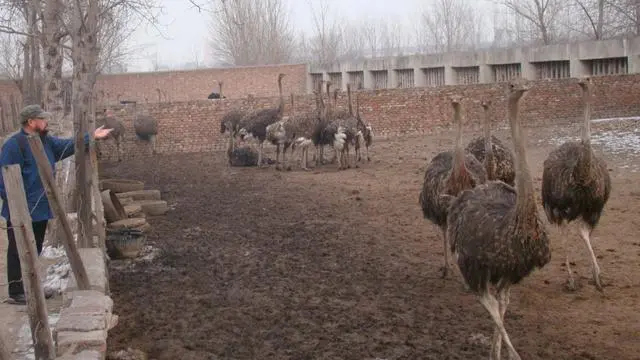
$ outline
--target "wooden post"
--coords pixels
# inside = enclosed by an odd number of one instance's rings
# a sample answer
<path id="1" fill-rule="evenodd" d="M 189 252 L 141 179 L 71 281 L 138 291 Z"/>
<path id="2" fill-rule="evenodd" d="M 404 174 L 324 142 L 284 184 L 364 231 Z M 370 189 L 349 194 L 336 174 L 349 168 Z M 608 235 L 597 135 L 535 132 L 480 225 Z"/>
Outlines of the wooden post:
<path id="1" fill-rule="evenodd" d="M 42 142 L 39 136 L 31 134 L 28 138 L 29 144 L 37 164 L 39 174 L 43 185 L 46 190 L 48 200 L 56 217 L 58 218 L 63 228 L 65 235 L 63 244 L 73 272 L 78 285 L 78 290 L 90 290 L 90 285 L 86 270 L 78 252 L 71 228 L 57 190 L 50 165 L 47 158 Z"/>
<path id="2" fill-rule="evenodd" d="M 24 190 L 20 164 L 3 166 L 2 173 L 7 194 L 7 200 L 10 213 L 12 227 L 13 227 L 21 265 L 22 278 L 24 285 L 27 307 L 36 359 L 55 359 L 55 350 L 51 330 L 49 326 L 47 309 L 39 271 L 37 266 L 38 256 L 33 228 Z"/>
<path id="3" fill-rule="evenodd" d="M 92 170 L 92 192 L 94 203 L 95 210 L 96 224 L 99 244 L 97 245 L 100 247 L 106 252 L 106 246 L 105 242 L 106 236 L 105 224 L 104 211 L 101 194 L 99 189 L 98 174 L 97 155 L 94 147 L 92 146 L 90 149 L 90 154 Z"/>
<path id="4" fill-rule="evenodd" d="M 2 334 L 0 334 L 0 360 L 11 360 L 11 351 L 9 350 L 9 346 L 7 342 Z"/>

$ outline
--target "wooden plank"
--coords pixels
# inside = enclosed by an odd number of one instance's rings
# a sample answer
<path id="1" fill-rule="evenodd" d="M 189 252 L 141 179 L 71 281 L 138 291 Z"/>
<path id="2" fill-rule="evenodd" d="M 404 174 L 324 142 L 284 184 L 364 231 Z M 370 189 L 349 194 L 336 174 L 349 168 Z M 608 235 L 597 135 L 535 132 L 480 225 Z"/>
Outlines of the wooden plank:
<path id="1" fill-rule="evenodd" d="M 15 238 L 20 258 L 22 278 L 24 286 L 28 313 L 36 359 L 55 359 L 55 350 L 51 331 L 48 320 L 48 313 L 40 275 L 37 265 L 38 257 L 35 239 L 32 226 L 32 221 L 26 200 L 20 164 L 3 166 L 2 172 L 7 195 L 7 200 L 11 218 L 11 224 L 14 230 Z"/>
<path id="2" fill-rule="evenodd" d="M 55 215 L 59 219 L 64 231 L 63 244 L 73 272 L 77 282 L 79 290 L 90 290 L 90 285 L 86 270 L 78 252 L 71 228 L 62 204 L 60 198 L 46 154 L 40 137 L 36 135 L 30 135 L 28 138 L 29 144 L 37 164 L 39 174 L 44 187 L 46 191 L 49 202 Z"/>

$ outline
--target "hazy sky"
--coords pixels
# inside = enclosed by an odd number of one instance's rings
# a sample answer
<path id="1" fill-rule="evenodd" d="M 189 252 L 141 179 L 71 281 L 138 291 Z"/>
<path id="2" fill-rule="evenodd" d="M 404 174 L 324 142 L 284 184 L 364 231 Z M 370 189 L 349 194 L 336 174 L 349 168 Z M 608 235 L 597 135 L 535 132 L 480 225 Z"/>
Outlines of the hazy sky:
<path id="1" fill-rule="evenodd" d="M 211 59 L 208 47 L 208 30 L 211 17 L 210 13 L 204 11 L 200 13 L 186 0 L 161 0 L 165 8 L 160 19 L 161 24 L 160 28 L 164 37 L 153 26 L 143 26 L 137 30 L 132 41 L 139 46 L 144 45 L 146 49 L 129 63 L 129 71 L 150 71 L 157 52 L 158 63 L 172 66 L 196 60 L 200 63 L 211 64 Z M 375 19 L 383 18 L 409 24 L 414 23 L 422 9 L 433 0 L 329 0 L 333 11 L 350 21 L 364 20 L 368 18 Z M 309 1 L 314 3 L 318 0 L 283 0 L 290 10 L 291 18 L 295 27 L 310 33 L 312 20 Z M 197 0 L 201 3 L 209 0 Z M 481 3 L 488 0 L 476 0 Z"/>

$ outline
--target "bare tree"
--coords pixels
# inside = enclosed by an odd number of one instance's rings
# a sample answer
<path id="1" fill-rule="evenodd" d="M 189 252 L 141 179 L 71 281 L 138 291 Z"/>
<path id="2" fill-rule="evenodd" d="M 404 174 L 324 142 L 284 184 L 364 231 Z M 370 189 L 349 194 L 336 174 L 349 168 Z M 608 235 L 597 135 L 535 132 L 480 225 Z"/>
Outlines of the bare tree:
<path id="1" fill-rule="evenodd" d="M 474 48 L 482 37 L 482 27 L 479 25 L 482 20 L 479 15 L 481 13 L 473 6 L 471 1 L 465 0 L 435 0 L 432 5 L 422 13 L 421 20 L 421 27 L 417 33 L 418 38 L 417 42 L 422 51 L 447 52 L 465 50 Z"/>
<path id="2" fill-rule="evenodd" d="M 353 24 L 344 24 L 342 32 L 342 58 L 349 59 L 356 59 L 360 57 L 364 56 L 368 48 L 367 40 L 363 32 L 363 28 L 361 26 L 357 26 Z"/>
<path id="3" fill-rule="evenodd" d="M 316 8 L 311 1 L 308 2 L 311 10 L 313 25 L 313 31 L 312 35 L 307 41 L 305 50 L 310 54 L 310 59 L 312 63 L 325 65 L 335 61 L 339 58 L 341 52 L 342 38 L 342 34 L 345 33 L 339 23 L 339 21 L 330 8 L 329 1 L 325 0 L 321 0 Z"/>
<path id="4" fill-rule="evenodd" d="M 15 34 L 3 33 L 0 36 L 0 73 L 14 81 L 18 87 L 21 87 L 21 81 L 23 68 L 23 56 L 24 36 Z"/>
<path id="5" fill-rule="evenodd" d="M 255 65 L 285 63 L 292 59 L 296 44 L 292 26 L 289 21 L 289 17 L 281 0 L 223 0 L 215 3 L 211 21 L 211 48 L 213 56 L 224 62 L 235 65 Z"/>
<path id="6" fill-rule="evenodd" d="M 411 40 L 409 36 L 409 32 L 404 29 L 401 25 L 402 21 L 395 21 L 388 19 L 381 19 L 380 24 L 380 42 L 382 49 L 382 55 L 385 56 L 401 55 L 403 48 L 409 44 Z"/>
<path id="7" fill-rule="evenodd" d="M 0 31 L 5 33 L 12 34 L 21 35 L 22 53 L 22 71 L 20 85 L 22 96 L 23 104 L 36 103 L 40 103 L 42 95 L 41 70 L 41 50 L 39 42 L 40 31 L 38 27 L 39 15 L 41 11 L 41 4 L 40 0 L 4 0 L 0 2 Z"/>
<path id="8" fill-rule="evenodd" d="M 606 0 L 606 5 L 610 7 L 613 13 L 613 17 L 617 20 L 614 26 L 616 33 L 625 35 L 640 36 L 640 1 L 636 0 Z"/>
<path id="9" fill-rule="evenodd" d="M 569 2 L 565 0 L 498 0 L 497 2 L 506 8 L 512 11 L 515 17 L 519 20 L 524 20 L 524 24 L 520 23 L 520 32 L 524 31 L 528 31 L 528 36 L 521 34 L 518 35 L 519 38 L 528 40 L 534 42 L 539 42 L 545 45 L 551 44 L 558 37 L 559 27 L 559 22 L 562 12 Z M 521 26 L 525 24 L 530 26 Z"/>

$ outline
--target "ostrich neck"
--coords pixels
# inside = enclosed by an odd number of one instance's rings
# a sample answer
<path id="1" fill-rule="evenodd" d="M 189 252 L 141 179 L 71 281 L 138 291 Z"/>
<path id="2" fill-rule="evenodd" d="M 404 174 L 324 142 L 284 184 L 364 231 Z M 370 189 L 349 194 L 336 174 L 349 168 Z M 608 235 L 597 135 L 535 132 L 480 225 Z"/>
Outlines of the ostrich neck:
<path id="1" fill-rule="evenodd" d="M 453 174 L 457 175 L 465 171 L 464 156 L 464 151 L 462 145 L 462 123 L 459 105 L 456 105 L 454 112 L 454 120 L 456 124 L 456 134 L 454 152 Z"/>
<path id="2" fill-rule="evenodd" d="M 515 168 L 515 181 L 517 197 L 516 204 L 517 217 L 520 219 L 518 226 L 526 226 L 529 220 L 535 218 L 536 207 L 534 197 L 533 183 L 526 157 L 526 144 L 525 146 L 526 137 L 518 119 L 519 106 L 517 100 L 511 100 L 509 104 L 509 119 L 511 124 L 512 138 L 514 142 L 515 155 L 516 159 Z"/>
<path id="3" fill-rule="evenodd" d="M 349 115 L 352 116 L 353 116 L 353 112 L 351 100 L 351 92 L 350 88 L 347 89 L 348 101 L 348 107 Z"/>
<path id="4" fill-rule="evenodd" d="M 326 108 L 327 116 L 329 116 L 330 117 L 332 113 L 331 94 L 329 87 L 327 87 L 327 97 Z"/>
<path id="5" fill-rule="evenodd" d="M 282 114 L 284 110 L 285 103 L 283 95 L 282 84 L 280 77 L 278 80 L 278 85 L 279 91 L 280 101 L 278 109 L 280 114 Z"/>
<path id="6" fill-rule="evenodd" d="M 489 111 L 488 109 L 485 109 L 484 112 L 485 117 L 484 122 L 484 136 L 485 158 L 485 164 L 488 178 L 493 180 L 493 169 L 494 157 L 491 139 L 491 121 Z"/>
<path id="7" fill-rule="evenodd" d="M 592 159 L 592 153 L 590 137 L 591 133 L 590 123 L 591 117 L 591 104 L 589 91 L 586 91 L 583 96 L 584 100 L 584 120 L 581 134 L 583 147 L 583 155 L 576 169 L 576 180 L 583 180 L 589 177 Z"/>

